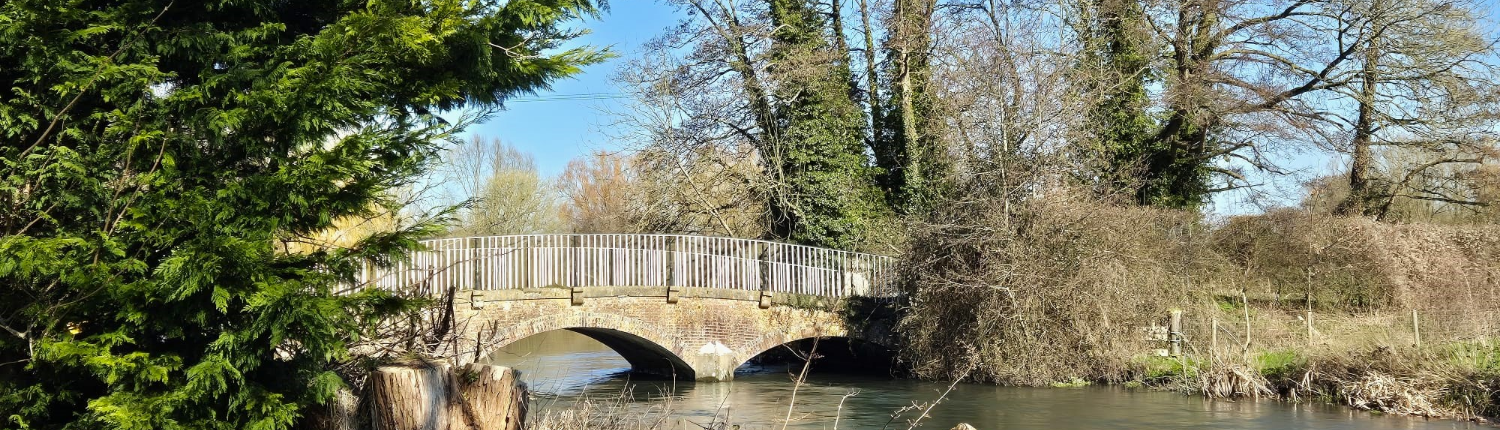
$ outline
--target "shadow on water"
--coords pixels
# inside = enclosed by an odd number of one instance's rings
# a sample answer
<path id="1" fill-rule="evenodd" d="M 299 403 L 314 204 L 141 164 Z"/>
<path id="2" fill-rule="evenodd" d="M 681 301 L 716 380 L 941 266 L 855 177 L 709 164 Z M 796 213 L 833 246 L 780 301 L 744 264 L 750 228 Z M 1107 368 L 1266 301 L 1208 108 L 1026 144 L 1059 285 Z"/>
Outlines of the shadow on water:
<path id="1" fill-rule="evenodd" d="M 826 375 L 832 374 L 884 376 L 893 377 L 898 376 L 895 352 L 876 344 L 842 337 L 832 337 L 819 339 L 808 338 L 778 346 L 760 353 L 736 370 L 736 378 L 749 374 L 772 373 L 800 373 L 808 359 L 812 358 L 808 373 Z"/>
<path id="2" fill-rule="evenodd" d="M 1248 401 L 1235 402 L 1215 401 L 1173 393 L 1106 387 L 1065 388 L 1029 388 L 960 383 L 918 428 L 946 429 L 965 421 L 981 429 L 1028 428 L 1117 429 L 1146 428 L 1179 429 L 1218 427 L 1249 429 L 1435 429 L 1474 428 L 1478 425 L 1455 421 L 1381 416 L 1341 407 Z M 801 343 L 770 352 L 738 370 L 732 383 L 699 383 L 631 375 L 628 363 L 603 345 L 577 333 L 558 330 L 519 341 L 492 355 L 494 363 L 518 368 L 534 392 L 533 412 L 566 409 L 584 398 L 611 401 L 626 399 L 622 406 L 629 412 L 669 409 L 684 422 L 701 424 L 724 418 L 747 429 L 780 427 L 792 398 L 795 376 L 802 366 L 794 351 L 807 351 Z M 860 345 L 824 340 L 817 346 L 820 356 L 805 382 L 797 391 L 790 429 L 827 429 L 838 416 L 841 429 L 887 428 L 903 429 L 950 384 L 890 377 L 887 356 L 872 355 Z"/>

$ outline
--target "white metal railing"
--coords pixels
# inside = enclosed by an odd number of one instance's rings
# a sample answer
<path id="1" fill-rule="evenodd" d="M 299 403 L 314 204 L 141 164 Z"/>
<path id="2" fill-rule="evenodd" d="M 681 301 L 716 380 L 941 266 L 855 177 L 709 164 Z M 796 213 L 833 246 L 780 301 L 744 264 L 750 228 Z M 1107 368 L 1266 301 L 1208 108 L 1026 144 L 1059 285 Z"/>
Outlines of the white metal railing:
<path id="1" fill-rule="evenodd" d="M 423 241 L 426 250 L 413 252 L 408 259 L 384 270 L 368 266 L 360 272 L 360 284 L 391 290 L 415 290 L 432 295 L 452 286 L 459 289 L 496 290 L 545 287 L 636 286 L 674 286 L 731 289 L 826 296 L 894 296 L 892 257 L 758 240 L 680 235 L 648 234 L 557 234 L 452 238 Z"/>

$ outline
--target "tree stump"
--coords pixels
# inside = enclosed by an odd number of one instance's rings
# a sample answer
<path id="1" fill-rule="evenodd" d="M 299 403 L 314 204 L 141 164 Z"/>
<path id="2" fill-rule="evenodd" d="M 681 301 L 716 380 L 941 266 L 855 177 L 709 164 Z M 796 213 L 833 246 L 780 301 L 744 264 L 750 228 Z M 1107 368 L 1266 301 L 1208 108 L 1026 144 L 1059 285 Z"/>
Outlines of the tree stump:
<path id="1" fill-rule="evenodd" d="M 447 364 L 419 362 L 406 365 L 384 366 L 371 373 L 367 390 L 370 425 L 373 430 L 519 430 L 524 422 L 526 389 L 513 369 L 499 366 L 472 364 L 456 369 Z"/>
<path id="2" fill-rule="evenodd" d="M 490 365 L 470 364 L 454 374 L 461 397 L 464 401 L 458 404 L 468 427 L 449 427 L 453 429 L 492 430 L 519 430 L 524 422 L 526 405 L 526 390 L 524 383 L 520 382 L 518 372 L 510 368 Z"/>

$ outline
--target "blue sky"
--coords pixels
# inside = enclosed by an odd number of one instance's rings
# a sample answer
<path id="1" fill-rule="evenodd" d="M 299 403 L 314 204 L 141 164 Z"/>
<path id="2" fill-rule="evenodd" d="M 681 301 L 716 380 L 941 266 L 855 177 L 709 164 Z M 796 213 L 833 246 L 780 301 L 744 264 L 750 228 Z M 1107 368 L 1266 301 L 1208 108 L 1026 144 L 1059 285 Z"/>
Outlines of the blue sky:
<path id="1" fill-rule="evenodd" d="M 616 0 L 600 19 L 583 22 L 582 26 L 591 30 L 591 34 L 582 37 L 579 43 L 600 46 L 610 46 L 617 58 L 587 68 L 576 78 L 556 82 L 551 91 L 542 92 L 535 96 L 522 96 L 506 103 L 507 109 L 496 114 L 486 122 L 470 127 L 465 134 L 499 138 L 523 151 L 534 154 L 539 171 L 545 176 L 554 176 L 560 173 L 570 159 L 597 150 L 617 150 L 621 146 L 610 141 L 603 129 L 610 119 L 602 112 L 612 105 L 618 106 L 629 99 L 596 100 L 592 97 L 570 100 L 555 100 L 568 95 L 619 94 L 610 79 L 620 64 L 639 51 L 641 45 L 679 20 L 675 7 L 652 0 Z"/>

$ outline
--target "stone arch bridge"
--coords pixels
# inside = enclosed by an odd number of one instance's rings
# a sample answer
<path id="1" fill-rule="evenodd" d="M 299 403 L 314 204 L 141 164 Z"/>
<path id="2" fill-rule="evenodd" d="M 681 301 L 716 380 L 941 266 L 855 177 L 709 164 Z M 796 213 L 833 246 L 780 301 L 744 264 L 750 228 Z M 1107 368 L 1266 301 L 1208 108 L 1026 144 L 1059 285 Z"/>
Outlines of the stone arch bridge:
<path id="1" fill-rule="evenodd" d="M 847 304 L 892 297 L 893 263 L 890 257 L 757 240 L 677 235 L 596 234 L 501 236 L 428 240 L 426 249 L 387 269 L 367 268 L 361 273 L 362 281 L 382 288 L 432 294 L 455 290 L 455 335 L 445 347 L 463 362 L 484 360 L 488 353 L 528 336 L 555 330 L 569 330 L 584 334 L 615 350 L 639 372 L 704 381 L 728 381 L 737 367 L 763 352 L 785 344 L 812 338 L 841 337 L 880 345 L 888 335 L 884 324 L 848 324 Z"/>

